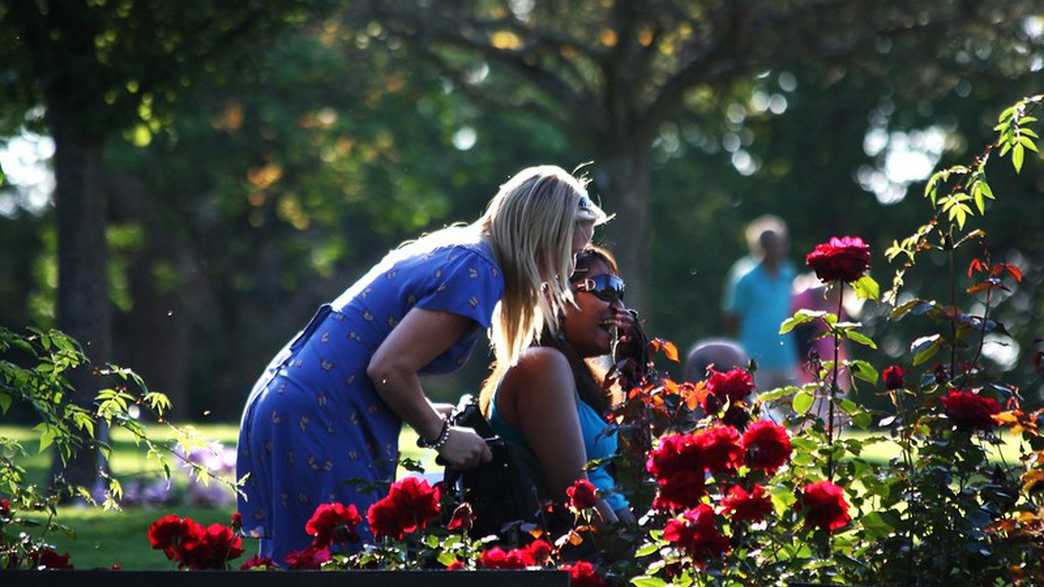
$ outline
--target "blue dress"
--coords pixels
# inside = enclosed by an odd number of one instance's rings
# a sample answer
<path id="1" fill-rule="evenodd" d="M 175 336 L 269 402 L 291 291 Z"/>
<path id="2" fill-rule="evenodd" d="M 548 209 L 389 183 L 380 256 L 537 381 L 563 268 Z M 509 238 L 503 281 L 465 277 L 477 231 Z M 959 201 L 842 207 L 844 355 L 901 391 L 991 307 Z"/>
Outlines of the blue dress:
<path id="1" fill-rule="evenodd" d="M 609 459 L 617 453 L 618 437 L 616 429 L 611 427 L 594 408 L 585 402 L 576 393 L 577 414 L 588 460 Z M 496 392 L 494 392 L 489 408 L 489 420 L 492 428 L 503 440 L 518 447 L 532 479 L 537 480 L 538 490 L 542 497 L 547 497 L 546 484 L 538 461 L 531 451 L 521 430 L 504 419 L 496 410 Z M 615 489 L 615 481 L 606 469 L 605 464 L 587 472 L 588 479 L 597 488 L 612 510 L 616 511 L 629 507 L 629 503 L 624 496 Z"/>
<path id="2" fill-rule="evenodd" d="M 474 323 L 474 330 L 421 370 L 421 374 L 451 373 L 465 363 L 482 330 L 490 326 L 493 309 L 503 293 L 504 280 L 488 244 L 476 241 L 440 247 L 413 255 L 393 253 L 332 302 L 321 306 L 308 325 L 277 354 L 253 388 L 243 412 L 237 449 L 237 477 L 249 475 L 237 504 L 246 534 L 261 537 L 261 553 L 282 564 L 288 552 L 306 547 L 311 542 L 303 527 L 319 504 L 335 501 L 356 505 L 364 521 L 368 507 L 384 495 L 396 472 L 401 421 L 381 400 L 365 372 L 373 354 L 402 317 L 414 307 L 468 316 Z M 359 530 L 363 541 L 373 540 L 365 522 Z"/>

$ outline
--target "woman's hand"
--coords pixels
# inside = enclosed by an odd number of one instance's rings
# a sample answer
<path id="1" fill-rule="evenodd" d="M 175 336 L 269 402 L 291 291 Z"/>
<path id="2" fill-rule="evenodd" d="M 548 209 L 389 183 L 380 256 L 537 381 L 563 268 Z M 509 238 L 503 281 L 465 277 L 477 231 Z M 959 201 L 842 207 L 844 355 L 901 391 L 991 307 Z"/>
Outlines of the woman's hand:
<path id="1" fill-rule="evenodd" d="M 432 402 L 431 404 L 433 408 L 441 417 L 445 418 L 451 415 L 455 409 L 455 407 L 453 404 L 441 402 Z"/>
<path id="2" fill-rule="evenodd" d="M 492 459 L 492 454 L 485 440 L 471 428 L 451 426 L 448 437 L 444 445 L 438 450 L 439 456 L 451 466 L 458 469 L 468 469 L 473 468 Z"/>
<path id="3" fill-rule="evenodd" d="M 636 316 L 633 312 L 621 305 L 614 304 L 611 309 L 613 313 L 611 320 L 618 332 L 618 342 L 622 344 L 629 342 L 632 340 L 637 327 Z"/>

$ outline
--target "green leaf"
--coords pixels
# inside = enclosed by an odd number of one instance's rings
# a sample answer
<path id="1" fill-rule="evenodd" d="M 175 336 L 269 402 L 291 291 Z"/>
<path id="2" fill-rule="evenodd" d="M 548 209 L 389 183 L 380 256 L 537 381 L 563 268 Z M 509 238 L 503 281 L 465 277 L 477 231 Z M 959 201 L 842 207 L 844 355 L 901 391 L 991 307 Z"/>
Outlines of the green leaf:
<path id="1" fill-rule="evenodd" d="M 1030 137 L 1026 136 L 1020 136 L 1018 140 L 1021 145 L 1030 150 L 1034 152 L 1039 152 L 1037 147 L 1034 142 Z"/>
<path id="2" fill-rule="evenodd" d="M 637 550 L 634 555 L 636 557 L 642 557 L 650 555 L 658 551 L 660 547 L 657 543 L 646 543 Z"/>
<path id="3" fill-rule="evenodd" d="M 848 339 L 873 349 L 877 349 L 877 345 L 872 339 L 857 331 L 853 330 L 845 330 L 845 335 Z"/>
<path id="4" fill-rule="evenodd" d="M 984 180 L 980 180 L 978 184 L 983 195 L 990 199 L 996 199 L 989 184 Z"/>
<path id="5" fill-rule="evenodd" d="M 1040 138 L 1036 132 L 1031 129 L 1022 127 L 1020 130 L 1020 134 L 1026 136 L 1034 138 Z M 1020 121 L 1024 124 L 1028 118 L 1034 118 L 1032 117 L 1027 117 Z"/>
<path id="6" fill-rule="evenodd" d="M 638 576 L 633 578 L 632 578 L 630 582 L 637 587 L 663 587 L 668 584 L 664 580 L 657 577 L 647 576 Z"/>
<path id="7" fill-rule="evenodd" d="M 876 384 L 879 375 L 876 369 L 868 362 L 864 360 L 853 360 L 847 362 L 851 373 L 856 378 L 871 384 Z"/>
<path id="8" fill-rule="evenodd" d="M 812 406 L 814 402 L 814 396 L 809 392 L 805 390 L 800 390 L 794 397 L 792 401 L 792 407 L 797 415 L 804 415 Z"/>
<path id="9" fill-rule="evenodd" d="M 865 300 L 878 300 L 880 296 L 880 286 L 873 278 L 868 275 L 864 275 L 850 284 L 858 298 Z"/>
<path id="10" fill-rule="evenodd" d="M 941 347 L 941 336 L 937 334 L 928 336 L 920 337 L 911 343 L 911 351 L 914 355 L 912 362 L 912 366 L 917 366 L 926 362 L 934 356 Z"/>
<path id="11" fill-rule="evenodd" d="M 767 402 L 777 400 L 795 393 L 799 391 L 799 388 L 795 386 L 788 386 L 770 390 L 758 395 L 757 400 L 763 402 Z"/>
<path id="12" fill-rule="evenodd" d="M 1016 110 L 1016 106 L 1009 106 L 1009 107 L 1002 111 L 998 117 L 998 122 L 1003 122 L 1007 120 L 1013 116 Z"/>
<path id="13" fill-rule="evenodd" d="M 796 326 L 813 321 L 817 318 L 825 317 L 827 312 L 802 309 L 794 313 L 793 315 L 782 322 L 779 329 L 779 334 L 785 334 L 791 332 Z"/>
<path id="14" fill-rule="evenodd" d="M 40 423 L 32 429 L 40 432 L 39 444 L 40 442 L 39 453 L 41 453 L 54 442 L 53 441 L 58 434 L 58 429 L 45 423 Z"/>
<path id="15" fill-rule="evenodd" d="M 1024 158 L 1024 146 L 1021 144 L 1016 144 L 1012 150 L 1012 163 L 1017 173 L 1020 173 Z"/>
<path id="16" fill-rule="evenodd" d="M 454 553 L 447 551 L 443 551 L 445 552 L 440 553 L 437 559 L 440 564 L 447 567 L 458 560 Z"/>
<path id="17" fill-rule="evenodd" d="M 1012 143 L 1008 142 L 1004 142 L 1002 145 L 1001 150 L 999 154 L 999 157 L 1004 157 L 1004 155 L 1008 153 L 1012 146 Z"/>
<path id="18" fill-rule="evenodd" d="M 877 539 L 886 537 L 894 531 L 894 527 L 889 523 L 881 513 L 877 512 L 870 512 L 860 519 L 861 524 L 871 538 Z"/>
<path id="19" fill-rule="evenodd" d="M 0 391 L 0 413 L 6 414 L 12 403 L 12 397 L 8 393 Z"/>

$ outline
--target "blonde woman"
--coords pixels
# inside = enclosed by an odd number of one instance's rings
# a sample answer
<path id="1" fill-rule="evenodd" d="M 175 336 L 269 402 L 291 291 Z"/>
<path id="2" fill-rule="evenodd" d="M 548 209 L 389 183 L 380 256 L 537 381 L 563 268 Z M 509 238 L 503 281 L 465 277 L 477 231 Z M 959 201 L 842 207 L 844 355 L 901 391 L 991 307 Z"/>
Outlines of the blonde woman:
<path id="1" fill-rule="evenodd" d="M 483 216 L 470 225 L 449 227 L 398 247 L 330 304 L 323 305 L 305 328 L 275 357 L 252 390 L 243 413 L 238 444 L 237 476 L 249 475 L 238 505 L 246 532 L 261 538 L 261 554 L 282 563 L 287 553 L 309 545 L 304 526 L 318 504 L 335 500 L 356 505 L 362 515 L 379 496 L 379 485 L 394 478 L 398 454 L 398 435 L 403 420 L 418 432 L 421 446 L 434 449 L 447 462 L 463 469 L 490 460 L 490 452 L 482 438 L 470 429 L 451 426 L 447 413 L 429 402 L 419 376 L 454 371 L 465 363 L 482 329 L 491 328 L 497 360 L 512 365 L 545 326 L 557 327 L 556 317 L 572 302 L 569 280 L 575 254 L 589 243 L 595 226 L 608 218 L 587 196 L 584 184 L 557 166 L 525 168 L 500 187 Z M 363 526 L 362 539 L 370 538 Z"/>

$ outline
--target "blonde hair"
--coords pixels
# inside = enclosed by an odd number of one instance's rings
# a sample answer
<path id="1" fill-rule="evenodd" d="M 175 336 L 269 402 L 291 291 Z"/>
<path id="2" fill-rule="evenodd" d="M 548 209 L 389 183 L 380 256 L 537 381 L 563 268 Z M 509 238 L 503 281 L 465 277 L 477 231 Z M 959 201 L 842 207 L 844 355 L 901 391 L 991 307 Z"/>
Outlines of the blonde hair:
<path id="1" fill-rule="evenodd" d="M 512 366 L 545 326 L 557 332 L 559 315 L 565 304 L 573 302 L 568 280 L 573 267 L 572 243 L 578 222 L 593 222 L 596 226 L 610 219 L 588 196 L 585 179 L 578 179 L 557 166 L 545 165 L 523 169 L 503 184 L 490 202 L 484 214 L 476 223 L 489 239 L 504 275 L 505 285 L 504 295 L 494 311 L 491 338 L 498 364 Z"/>

